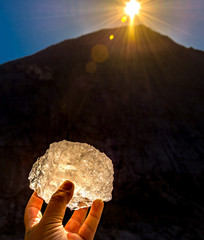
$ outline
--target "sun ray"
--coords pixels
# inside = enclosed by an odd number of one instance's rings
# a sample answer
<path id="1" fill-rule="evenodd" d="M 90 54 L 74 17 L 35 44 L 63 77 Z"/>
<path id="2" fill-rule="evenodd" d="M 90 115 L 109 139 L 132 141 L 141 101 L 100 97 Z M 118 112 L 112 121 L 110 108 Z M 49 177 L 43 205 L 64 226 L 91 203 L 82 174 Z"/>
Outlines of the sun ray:
<path id="1" fill-rule="evenodd" d="M 142 19 L 144 23 L 148 23 L 145 25 L 152 26 L 157 24 L 155 23 L 159 24 L 160 29 L 161 28 L 161 24 L 167 27 L 168 27 L 169 30 L 170 28 L 179 32 L 182 32 L 184 34 L 189 35 L 189 33 L 180 28 L 179 28 L 172 24 L 170 24 L 165 21 L 160 20 L 160 19 L 153 16 L 147 13 L 144 13 L 143 11 L 143 17 Z"/>

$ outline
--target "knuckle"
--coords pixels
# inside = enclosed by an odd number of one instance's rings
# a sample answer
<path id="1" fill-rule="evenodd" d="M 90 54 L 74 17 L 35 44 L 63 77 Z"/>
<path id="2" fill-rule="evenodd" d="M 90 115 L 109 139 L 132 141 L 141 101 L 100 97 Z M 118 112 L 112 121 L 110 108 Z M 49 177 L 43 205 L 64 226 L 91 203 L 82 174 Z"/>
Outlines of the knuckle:
<path id="1" fill-rule="evenodd" d="M 53 201 L 62 202 L 60 201 L 65 201 L 67 198 L 67 193 L 64 191 L 60 189 L 55 193 L 54 193 L 51 199 Z"/>

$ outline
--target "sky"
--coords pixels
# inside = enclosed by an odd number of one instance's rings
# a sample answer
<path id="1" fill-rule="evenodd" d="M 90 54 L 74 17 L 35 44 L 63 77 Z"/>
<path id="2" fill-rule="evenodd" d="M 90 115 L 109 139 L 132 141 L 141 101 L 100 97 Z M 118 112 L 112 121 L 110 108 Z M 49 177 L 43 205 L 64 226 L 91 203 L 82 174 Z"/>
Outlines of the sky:
<path id="1" fill-rule="evenodd" d="M 121 19 L 124 14 L 125 4 L 126 0 L 0 0 L 0 64 L 16 59 L 33 54 L 49 46 L 71 38 L 75 38 L 80 36 L 100 29 L 116 27 L 128 24 L 128 21 L 122 24 Z M 139 15 L 135 21 L 135 24 L 140 23 L 152 28 L 154 30 L 170 37 L 178 43 L 188 47 L 192 47 L 196 49 L 204 50 L 204 0 L 140 0 L 141 4 L 141 10 Z"/>

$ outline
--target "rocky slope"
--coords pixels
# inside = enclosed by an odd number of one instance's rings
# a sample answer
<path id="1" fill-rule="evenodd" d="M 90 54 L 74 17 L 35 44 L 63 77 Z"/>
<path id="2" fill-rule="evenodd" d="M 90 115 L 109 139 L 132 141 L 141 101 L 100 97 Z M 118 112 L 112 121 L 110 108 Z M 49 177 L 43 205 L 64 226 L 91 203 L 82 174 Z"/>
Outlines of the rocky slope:
<path id="1" fill-rule="evenodd" d="M 134 28 L 134 31 L 124 27 L 99 31 L 73 40 L 68 40 L 48 48 L 31 56 L 1 65 L 0 72 L 0 171 L 1 178 L 0 195 L 1 210 L 0 229 L 1 239 L 21 239 L 23 228 L 23 213 L 25 205 L 31 193 L 28 187 L 28 174 L 34 161 L 45 152 L 50 143 L 64 139 L 89 143 L 107 154 L 113 161 L 115 169 L 115 175 L 113 201 L 107 204 L 105 210 L 100 228 L 96 239 L 203 239 L 204 198 L 202 194 L 204 189 L 203 132 L 204 52 L 186 48 L 177 44 L 167 37 L 155 32 L 141 25 Z M 114 40 L 109 39 L 110 34 L 114 34 Z"/>

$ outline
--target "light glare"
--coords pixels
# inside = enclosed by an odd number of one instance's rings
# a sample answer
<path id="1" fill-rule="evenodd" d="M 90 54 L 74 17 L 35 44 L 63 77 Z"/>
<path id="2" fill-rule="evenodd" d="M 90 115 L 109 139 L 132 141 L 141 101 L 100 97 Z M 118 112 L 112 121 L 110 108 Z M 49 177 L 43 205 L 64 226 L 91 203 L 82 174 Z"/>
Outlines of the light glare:
<path id="1" fill-rule="evenodd" d="M 130 19 L 133 20 L 135 16 L 135 15 L 139 14 L 140 7 L 140 3 L 138 1 L 134 0 L 130 0 L 130 1 L 126 3 L 125 12 L 128 16 L 129 14 Z"/>

